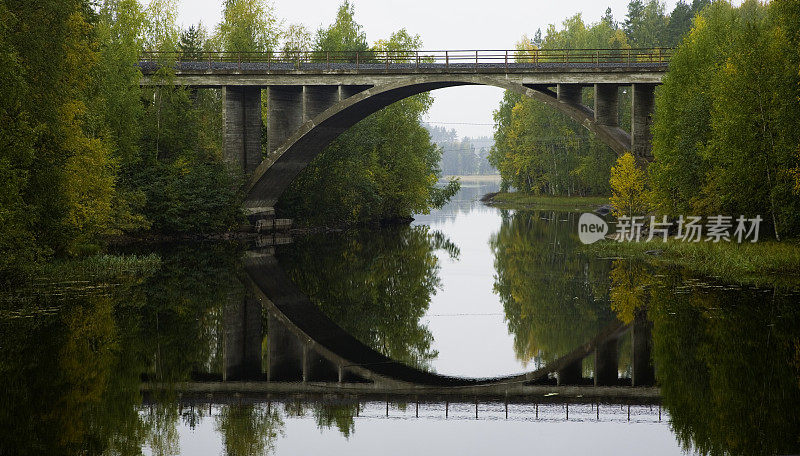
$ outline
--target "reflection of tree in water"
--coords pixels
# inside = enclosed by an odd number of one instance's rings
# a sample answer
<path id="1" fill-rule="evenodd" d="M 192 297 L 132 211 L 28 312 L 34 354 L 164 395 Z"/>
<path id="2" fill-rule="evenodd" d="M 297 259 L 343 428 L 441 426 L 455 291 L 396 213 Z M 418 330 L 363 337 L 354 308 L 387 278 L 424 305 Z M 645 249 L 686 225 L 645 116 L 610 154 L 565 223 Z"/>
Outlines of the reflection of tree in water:
<path id="1" fill-rule="evenodd" d="M 138 375 L 136 365 L 128 366 L 121 363 L 119 353 L 123 349 L 114 319 L 114 300 L 107 289 L 76 293 L 67 289 L 61 297 L 41 296 L 34 298 L 29 318 L 0 318 L 0 380 L 3 386 L 0 396 L 0 440 L 3 454 L 96 454 L 111 450 L 122 453 L 131 448 L 139 448 L 142 426 L 135 409 L 138 396 Z M 52 313 L 32 310 L 38 308 L 51 308 Z M 121 373 L 124 379 L 114 378 Z"/>
<path id="2" fill-rule="evenodd" d="M 343 233 L 338 235 L 314 236 L 296 239 L 294 245 L 278 252 L 281 264 L 295 283 L 331 319 L 363 343 L 394 359 L 419 367 L 426 367 L 437 354 L 431 347 L 433 338 L 427 327 L 418 323 L 429 307 L 432 296 L 441 285 L 438 275 L 439 266 L 435 250 L 444 248 L 453 258 L 459 255 L 458 249 L 438 232 L 430 232 L 426 226 L 405 226 L 386 229 Z"/>
<path id="3" fill-rule="evenodd" d="M 220 408 L 220 413 L 216 418 L 216 431 L 221 432 L 226 456 L 266 455 L 274 452 L 275 442 L 279 436 L 283 435 L 283 428 L 284 424 L 278 412 L 261 405 L 227 405 Z"/>
<path id="4" fill-rule="evenodd" d="M 657 271 L 637 263 L 614 262 L 612 304 L 623 319 L 643 302 L 647 302 L 648 316 L 653 322 L 653 357 L 664 403 L 670 414 L 673 431 L 685 449 L 694 449 L 704 455 L 751 456 L 800 453 L 800 366 L 794 361 L 800 334 L 800 309 L 797 305 L 798 296 L 769 290 L 744 289 L 700 282 L 682 270 L 662 268 Z"/>
<path id="5" fill-rule="evenodd" d="M 243 299 L 245 290 L 238 276 L 242 251 L 234 245 L 222 244 L 209 244 L 200 246 L 176 246 L 163 253 L 162 269 L 141 287 L 144 303 L 141 309 L 141 341 L 137 344 L 154 363 L 148 372 L 160 381 L 184 381 L 189 379 L 192 372 L 201 371 L 221 372 L 222 366 L 222 312 L 229 301 Z"/>
<path id="6" fill-rule="evenodd" d="M 535 359 L 546 362 L 565 354 L 592 337 L 614 317 L 609 310 L 608 291 L 608 261 L 589 259 L 574 252 L 579 244 L 577 237 L 576 213 L 521 211 L 511 214 L 504 212 L 501 228 L 489 241 L 495 257 L 495 290 L 503 304 L 509 330 L 514 336 L 514 346 L 518 359 L 527 362 Z"/>

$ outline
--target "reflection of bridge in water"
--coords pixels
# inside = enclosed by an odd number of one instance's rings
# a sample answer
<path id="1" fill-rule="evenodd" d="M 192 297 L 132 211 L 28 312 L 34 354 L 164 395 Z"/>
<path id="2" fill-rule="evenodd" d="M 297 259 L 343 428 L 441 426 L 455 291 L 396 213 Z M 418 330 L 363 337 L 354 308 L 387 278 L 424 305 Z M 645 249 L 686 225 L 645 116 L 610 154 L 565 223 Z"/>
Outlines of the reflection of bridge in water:
<path id="1" fill-rule="evenodd" d="M 467 397 L 477 403 L 498 400 L 508 403 L 530 402 L 558 404 L 595 404 L 599 402 L 652 404 L 660 402 L 659 390 L 654 387 L 654 371 L 651 359 L 651 330 L 649 322 L 641 315 L 629 326 L 615 320 L 601 330 L 595 337 L 541 368 L 524 374 L 493 378 L 474 379 L 445 376 L 415 368 L 389 358 L 360 342 L 328 318 L 292 282 L 272 255 L 251 253 L 245 260 L 245 268 L 253 293 L 246 298 L 228 303 L 224 312 L 223 367 L 220 374 L 199 374 L 190 382 L 174 385 L 143 383 L 142 390 L 176 389 L 187 397 L 213 396 L 215 403 L 228 395 L 241 401 L 243 397 L 282 397 L 300 394 L 308 396 L 345 395 L 374 400 L 439 402 L 460 401 Z M 631 332 L 632 348 L 631 379 L 619 379 L 619 338 L 627 332 Z M 586 357 L 593 361 L 592 378 L 584 378 L 583 364 Z M 266 333 L 266 348 L 262 345 Z"/>
<path id="2" fill-rule="evenodd" d="M 495 420 L 558 422 L 566 421 L 658 423 L 668 416 L 657 401 L 639 400 L 592 401 L 576 399 L 568 400 L 546 397 L 533 398 L 529 401 L 511 400 L 482 402 L 476 398 L 466 398 L 438 401 L 424 401 L 419 398 L 363 401 L 357 398 L 337 399 L 304 396 L 302 400 L 282 395 L 271 394 L 266 397 L 231 395 L 221 396 L 183 395 L 177 403 L 179 415 L 188 416 L 201 414 L 209 416 L 218 415 L 220 407 L 231 406 L 252 406 L 268 412 L 284 410 L 287 416 L 305 416 L 304 408 L 327 410 L 329 414 L 351 418 L 374 419 Z M 143 405 L 147 407 L 157 403 L 154 399 L 146 395 Z"/>

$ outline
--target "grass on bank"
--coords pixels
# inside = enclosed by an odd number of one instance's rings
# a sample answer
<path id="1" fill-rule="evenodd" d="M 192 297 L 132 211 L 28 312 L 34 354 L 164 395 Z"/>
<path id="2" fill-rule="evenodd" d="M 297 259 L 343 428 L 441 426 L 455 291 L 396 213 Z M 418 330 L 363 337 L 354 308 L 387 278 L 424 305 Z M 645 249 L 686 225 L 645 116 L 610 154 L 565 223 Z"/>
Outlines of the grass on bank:
<path id="1" fill-rule="evenodd" d="M 95 283 L 135 280 L 150 276 L 161 268 L 161 258 L 158 254 L 138 255 L 121 255 L 97 254 L 90 257 L 70 259 L 56 259 L 37 268 L 34 272 L 35 281 L 51 281 L 55 282 L 76 281 L 84 281 Z"/>
<path id="2" fill-rule="evenodd" d="M 658 264 L 677 265 L 702 274 L 719 278 L 726 281 L 759 286 L 763 285 L 797 287 L 800 283 L 800 244 L 796 241 L 764 241 L 752 243 L 719 242 L 684 242 L 671 239 L 666 242 L 657 241 L 645 242 L 626 242 L 604 241 L 582 246 L 582 251 L 587 254 L 599 257 L 633 259 Z"/>
<path id="3" fill-rule="evenodd" d="M 599 206 L 609 203 L 609 196 L 590 196 L 586 197 L 578 196 L 552 196 L 528 194 L 517 192 L 502 192 L 492 195 L 489 199 L 485 200 L 486 203 L 501 209 L 533 209 L 550 210 L 573 211 L 590 211 L 595 209 Z"/>

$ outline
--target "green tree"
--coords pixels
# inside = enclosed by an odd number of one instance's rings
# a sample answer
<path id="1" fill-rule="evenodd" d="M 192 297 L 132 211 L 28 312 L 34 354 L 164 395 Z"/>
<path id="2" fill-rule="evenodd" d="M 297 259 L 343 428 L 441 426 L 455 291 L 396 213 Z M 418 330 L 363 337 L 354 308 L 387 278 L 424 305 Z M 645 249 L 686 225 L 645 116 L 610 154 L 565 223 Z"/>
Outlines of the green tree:
<path id="1" fill-rule="evenodd" d="M 279 41 L 280 33 L 280 23 L 275 15 L 274 8 L 271 4 L 263 0 L 225 0 L 222 13 L 223 19 L 216 29 L 215 44 L 218 49 L 227 52 L 267 52 L 275 49 Z"/>
<path id="2" fill-rule="evenodd" d="M 751 1 L 738 8 L 722 3 L 716 3 L 702 10 L 690 34 L 676 52 L 671 68 L 657 97 L 653 144 L 655 160 L 651 172 L 655 201 L 661 211 L 667 213 L 729 214 L 762 215 L 770 224 L 776 237 L 797 234 L 800 227 L 797 196 L 794 192 L 791 171 L 798 164 L 797 147 L 800 137 L 794 121 L 800 115 L 797 41 L 792 38 L 797 26 L 785 20 L 781 2 L 766 6 Z"/>
<path id="3" fill-rule="evenodd" d="M 438 233 L 431 232 L 424 226 L 401 226 L 377 230 L 361 231 L 322 238 L 317 237 L 300 240 L 290 249 L 278 252 L 280 263 L 294 283 L 332 320 L 364 344 L 393 359 L 418 367 L 428 367 L 430 361 L 438 355 L 432 348 L 433 337 L 427 327 L 419 322 L 430 305 L 432 296 L 441 285 L 438 275 L 439 264 L 434 251 L 441 248 L 454 258 L 458 256 L 458 249 Z M 343 261 L 349 266 L 346 270 L 340 267 Z"/>
<path id="4" fill-rule="evenodd" d="M 626 153 L 619 157 L 615 165 L 611 170 L 610 183 L 612 192 L 611 203 L 614 208 L 614 214 L 618 216 L 624 215 L 629 216 L 641 215 L 647 212 L 648 208 L 647 199 L 645 192 L 646 175 L 630 153 Z"/>
<path id="5" fill-rule="evenodd" d="M 430 94 L 420 94 L 402 100 L 369 116 L 341 135 L 315 158 L 309 166 L 297 177 L 278 203 L 280 213 L 309 222 L 366 222 L 378 220 L 406 219 L 414 213 L 427 212 L 432 207 L 440 207 L 458 190 L 458 183 L 454 181 L 443 187 L 437 185 L 441 152 L 430 140 L 430 135 L 420 121 L 432 102 Z M 328 27 L 318 30 L 314 45 L 314 51 L 366 51 L 366 39 L 360 25 L 354 19 L 354 7 L 347 0 L 340 6 L 335 22 Z M 404 52 L 419 48 L 422 40 L 401 29 L 385 41 L 379 41 L 373 49 L 380 52 L 391 51 L 398 60 L 406 57 Z"/>
<path id="6" fill-rule="evenodd" d="M 514 348 L 518 359 L 524 362 L 548 362 L 559 358 L 592 338 L 606 325 L 615 319 L 609 308 L 609 264 L 605 261 L 594 261 L 578 254 L 577 229 L 569 229 L 564 226 L 576 227 L 578 214 L 534 211 L 520 211 L 513 214 L 504 214 L 501 228 L 489 241 L 494 257 L 495 277 L 494 289 L 502 302 L 509 333 L 514 336 Z"/>

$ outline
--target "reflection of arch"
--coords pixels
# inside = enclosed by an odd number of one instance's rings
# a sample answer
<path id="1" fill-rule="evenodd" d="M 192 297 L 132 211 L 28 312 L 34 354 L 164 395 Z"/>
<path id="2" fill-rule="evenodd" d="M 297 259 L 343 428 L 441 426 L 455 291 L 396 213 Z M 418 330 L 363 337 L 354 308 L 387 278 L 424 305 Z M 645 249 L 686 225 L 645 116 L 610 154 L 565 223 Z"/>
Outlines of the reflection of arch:
<path id="1" fill-rule="evenodd" d="M 273 379 L 284 380 L 285 366 L 291 365 L 295 380 L 345 381 L 359 379 L 387 386 L 410 387 L 514 387 L 546 381 L 554 373 L 559 379 L 559 384 L 582 384 L 581 364 L 583 359 L 593 353 L 602 355 L 613 344 L 611 355 L 613 362 L 607 364 L 606 370 L 613 369 L 613 378 L 607 374 L 599 385 L 617 385 L 616 338 L 630 327 L 618 321 L 611 323 L 592 339 L 564 356 L 533 372 L 512 376 L 482 379 L 469 379 L 445 376 L 423 371 L 392 360 L 359 342 L 324 315 L 292 282 L 282 269 L 275 258 L 269 255 L 250 254 L 245 262 L 245 270 L 253 292 L 270 313 L 270 322 L 278 320 L 279 339 L 271 339 L 277 334 L 270 334 L 270 353 L 276 352 L 282 357 L 279 361 L 281 370 Z M 283 347 L 275 346 L 282 340 L 293 340 L 284 336 L 287 330 L 296 342 Z M 314 367 L 319 368 L 314 376 L 308 370 Z M 287 363 L 286 356 L 295 357 Z"/>
<path id="2" fill-rule="evenodd" d="M 269 156 L 257 166 L 246 187 L 246 205 L 251 208 L 272 207 L 297 174 L 334 139 L 362 119 L 386 106 L 413 95 L 442 88 L 466 85 L 485 85 L 499 87 L 539 100 L 569 116 L 596 134 L 599 139 L 619 154 L 631 150 L 640 155 L 649 153 L 649 116 L 652 110 L 652 84 L 634 84 L 634 137 L 617 126 L 617 84 L 594 84 L 596 112 L 581 103 L 581 84 L 558 84 L 556 93 L 543 84 L 528 84 L 510 81 L 505 75 L 471 74 L 447 74 L 443 75 L 417 75 L 376 86 L 359 87 L 360 92 L 348 97 L 339 95 L 340 102 L 331 97 L 332 91 L 320 91 L 319 86 L 315 89 L 291 88 L 284 94 L 277 89 L 270 89 L 270 102 L 276 105 L 269 109 L 281 115 L 280 131 L 269 132 L 276 137 L 286 139 L 275 145 Z M 286 123 L 284 117 L 307 120 Z"/>

